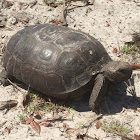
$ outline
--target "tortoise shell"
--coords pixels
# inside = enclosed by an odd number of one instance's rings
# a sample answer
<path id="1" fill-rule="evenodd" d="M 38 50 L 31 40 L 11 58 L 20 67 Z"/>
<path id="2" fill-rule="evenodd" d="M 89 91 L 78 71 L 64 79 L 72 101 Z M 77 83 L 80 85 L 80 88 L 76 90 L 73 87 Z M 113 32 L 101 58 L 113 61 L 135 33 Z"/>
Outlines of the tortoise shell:
<path id="1" fill-rule="evenodd" d="M 71 29 L 66 27 L 48 24 L 44 24 L 40 25 L 35 25 L 27 27 L 20 31 L 15 34 L 10 40 L 7 46 L 3 59 L 3 64 L 8 74 L 23 82 L 33 88 L 45 94 L 50 95 L 54 94 L 58 95 L 72 92 L 87 84 L 93 78 L 93 73 L 97 73 L 101 68 L 111 60 L 109 56 L 104 48 L 101 43 L 96 40 L 96 39 L 85 33 Z"/>

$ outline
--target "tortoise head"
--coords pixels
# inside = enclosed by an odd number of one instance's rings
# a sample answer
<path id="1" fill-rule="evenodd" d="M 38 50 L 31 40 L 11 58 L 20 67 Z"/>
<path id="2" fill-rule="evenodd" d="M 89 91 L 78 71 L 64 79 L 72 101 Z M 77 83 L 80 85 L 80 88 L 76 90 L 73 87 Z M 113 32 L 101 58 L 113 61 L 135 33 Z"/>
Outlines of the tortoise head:
<path id="1" fill-rule="evenodd" d="M 131 66 L 130 64 L 126 62 L 116 61 L 112 61 L 110 62 L 103 67 L 101 71 L 107 79 L 113 82 L 119 82 L 124 81 L 130 78 L 132 73 L 132 70 L 140 68 L 140 66 L 132 64 Z"/>

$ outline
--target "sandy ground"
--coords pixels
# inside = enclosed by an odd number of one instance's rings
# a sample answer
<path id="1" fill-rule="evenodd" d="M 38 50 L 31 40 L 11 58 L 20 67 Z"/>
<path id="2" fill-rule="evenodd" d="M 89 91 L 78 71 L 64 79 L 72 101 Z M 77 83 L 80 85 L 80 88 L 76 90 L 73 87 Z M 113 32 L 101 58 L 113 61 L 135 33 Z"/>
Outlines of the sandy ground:
<path id="1" fill-rule="evenodd" d="M 25 113 L 24 108 L 19 107 L 15 108 L 0 110 L 0 140 L 21 140 L 19 139 L 27 140 L 69 140 L 80 139 L 86 140 L 88 139 L 103 140 L 140 139 L 139 134 L 140 136 L 140 109 L 140 71 L 135 71 L 132 76 L 131 82 L 135 90 L 138 99 L 133 99 L 131 94 L 126 90 L 129 90 L 124 83 L 116 84 L 111 92 L 111 96 L 107 97 L 105 102 L 101 105 L 101 113 L 105 114 L 101 118 L 89 110 L 87 101 L 78 101 L 71 105 L 76 109 L 68 108 L 66 110 L 55 113 L 53 111 L 45 112 L 45 116 L 41 116 L 48 121 L 51 117 L 51 124 L 47 127 L 41 126 L 41 130 L 39 135 L 29 124 L 22 124 L 19 118 L 21 114 L 29 116 Z M 132 33 L 140 32 L 140 0 L 95 0 L 92 5 L 81 7 L 76 7 L 72 6 L 68 8 L 69 10 L 66 19 L 68 23 L 68 27 L 85 32 L 96 38 L 102 43 L 113 60 L 121 60 L 130 62 L 139 57 L 139 53 L 137 53 L 133 56 L 119 53 L 126 42 L 132 42 Z M 62 21 L 62 4 L 55 8 L 48 6 L 40 0 L 34 5 L 32 4 L 33 0 L 12 0 L 6 1 L 0 0 L 0 44 L 1 50 L 4 48 L 11 37 L 15 33 L 26 26 L 37 24 L 48 23 L 55 21 Z M 23 89 L 17 90 L 11 85 L 4 87 L 0 85 L 0 101 L 19 100 L 22 98 L 22 93 L 27 91 Z M 112 53 L 115 48 L 118 53 Z M 39 124 L 40 120 L 36 119 L 34 120 Z M 59 116 L 62 119 L 55 119 Z"/>

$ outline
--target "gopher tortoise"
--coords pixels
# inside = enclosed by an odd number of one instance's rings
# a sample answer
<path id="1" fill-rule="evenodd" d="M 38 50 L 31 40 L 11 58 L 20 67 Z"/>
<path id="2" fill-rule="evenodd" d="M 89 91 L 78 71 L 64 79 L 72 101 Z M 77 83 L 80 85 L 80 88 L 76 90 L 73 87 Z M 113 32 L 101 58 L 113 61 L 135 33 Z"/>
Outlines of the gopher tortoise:
<path id="1" fill-rule="evenodd" d="M 7 73 L 7 76 L 12 76 L 28 85 L 34 89 L 43 93 L 49 96 L 62 99 L 75 99 L 83 95 L 87 94 L 87 90 L 90 89 L 91 93 L 89 100 L 89 105 L 91 110 L 95 111 L 98 109 L 101 102 L 103 98 L 107 93 L 108 89 L 108 85 L 112 82 L 120 82 L 126 80 L 130 78 L 133 70 L 132 66 L 126 62 L 112 61 L 105 49 L 101 43 L 91 36 L 85 33 L 78 31 L 62 26 L 47 24 L 43 24 L 41 25 L 34 25 L 27 27 L 13 35 L 8 44 L 5 52 L 3 58 L 3 65 Z"/>

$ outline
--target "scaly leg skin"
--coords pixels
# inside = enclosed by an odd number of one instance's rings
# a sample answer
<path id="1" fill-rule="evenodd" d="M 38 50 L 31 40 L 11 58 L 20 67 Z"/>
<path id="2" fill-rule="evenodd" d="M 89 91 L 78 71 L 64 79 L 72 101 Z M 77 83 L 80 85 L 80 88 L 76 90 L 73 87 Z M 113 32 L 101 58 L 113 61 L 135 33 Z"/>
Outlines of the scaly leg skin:
<path id="1" fill-rule="evenodd" d="M 108 90 L 110 81 L 105 78 L 103 74 L 98 74 L 95 80 L 95 82 L 92 92 L 90 96 L 89 102 L 89 106 L 91 110 L 97 113 L 99 113 L 99 110 L 101 103 L 103 100 L 105 96 L 106 95 L 107 95 Z"/>

